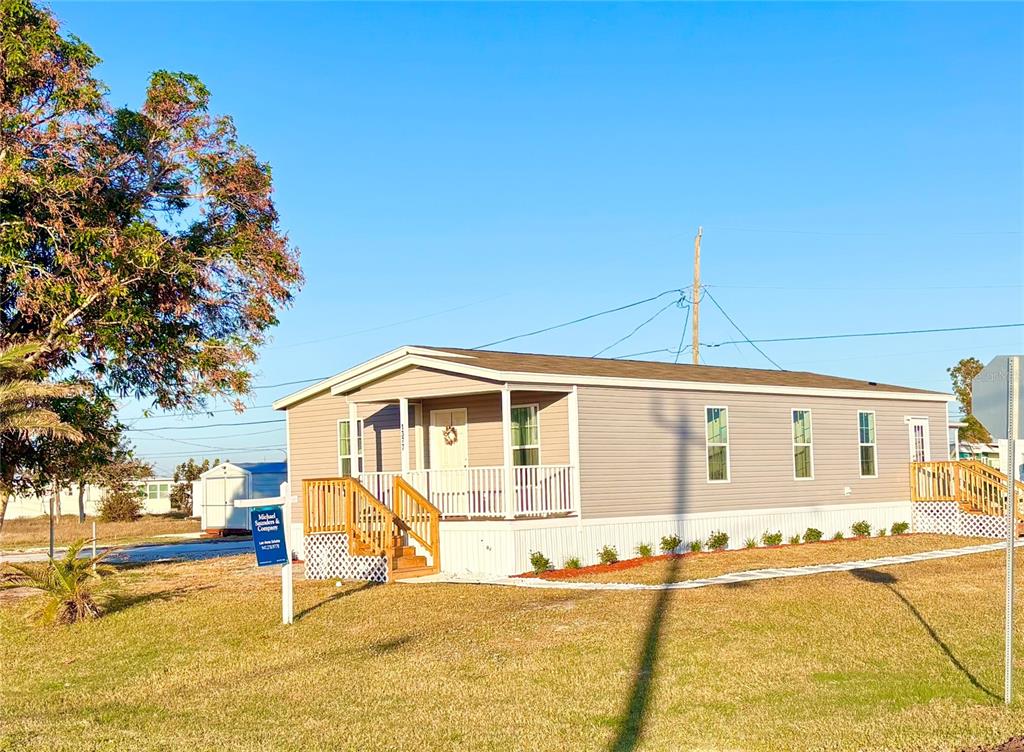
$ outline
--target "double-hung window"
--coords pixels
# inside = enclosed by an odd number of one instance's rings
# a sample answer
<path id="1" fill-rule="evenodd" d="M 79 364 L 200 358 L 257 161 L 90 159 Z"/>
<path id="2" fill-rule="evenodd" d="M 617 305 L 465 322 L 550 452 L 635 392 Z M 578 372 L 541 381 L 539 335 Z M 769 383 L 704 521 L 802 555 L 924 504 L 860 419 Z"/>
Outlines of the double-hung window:
<path id="1" fill-rule="evenodd" d="M 728 440 L 728 409 L 724 407 L 706 407 L 706 441 L 707 481 L 712 482 L 727 482 L 730 478 L 729 447 Z"/>
<path id="2" fill-rule="evenodd" d="M 877 477 L 875 415 L 874 411 L 858 411 L 859 446 L 860 477 Z"/>
<path id="3" fill-rule="evenodd" d="M 525 405 L 523 406 L 513 406 L 511 410 L 511 422 L 513 461 L 514 466 L 531 466 L 540 464 L 540 445 L 538 405 Z"/>
<path id="4" fill-rule="evenodd" d="M 356 421 L 355 436 L 353 436 L 351 421 L 347 419 L 340 419 L 338 423 L 338 438 L 339 472 L 342 476 L 354 476 L 352 465 L 352 440 L 356 441 L 358 467 L 354 470 L 356 474 L 363 471 L 363 420 Z"/>
<path id="5" fill-rule="evenodd" d="M 794 472 L 794 479 L 813 479 L 812 423 L 810 410 L 793 409 L 792 414 L 792 429 Z"/>

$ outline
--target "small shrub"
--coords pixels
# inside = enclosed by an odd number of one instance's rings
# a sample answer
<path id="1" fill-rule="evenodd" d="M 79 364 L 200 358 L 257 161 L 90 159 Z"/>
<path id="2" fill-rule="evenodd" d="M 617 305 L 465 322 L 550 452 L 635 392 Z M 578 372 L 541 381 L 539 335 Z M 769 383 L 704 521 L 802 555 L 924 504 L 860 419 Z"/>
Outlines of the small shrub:
<path id="1" fill-rule="evenodd" d="M 99 518 L 105 522 L 132 522 L 141 517 L 143 509 L 143 498 L 137 488 L 130 486 L 126 488 L 108 489 L 99 504 Z"/>
<path id="2" fill-rule="evenodd" d="M 689 548 L 690 552 L 695 553 L 701 552 L 703 549 L 703 543 L 699 540 L 695 540 L 689 544 Z"/>
<path id="3" fill-rule="evenodd" d="M 616 547 L 605 545 L 598 552 L 599 561 L 603 564 L 612 564 L 618 562 L 619 559 Z"/>
<path id="4" fill-rule="evenodd" d="M 894 522 L 891 528 L 891 535 L 900 535 L 905 534 L 909 531 L 910 525 L 906 522 Z"/>
<path id="5" fill-rule="evenodd" d="M 653 554 L 653 545 L 645 543 L 641 543 L 636 547 L 635 551 L 640 557 L 645 558 L 651 557 Z"/>
<path id="6" fill-rule="evenodd" d="M 879 528 L 876 532 L 876 536 L 881 537 L 882 537 L 886 536 L 887 532 L 886 528 L 882 527 L 884 528 Z"/>
<path id="7" fill-rule="evenodd" d="M 795 534 L 789 537 L 788 542 L 791 545 L 795 545 L 800 544 L 801 540 L 801 536 L 799 534 Z"/>
<path id="8" fill-rule="evenodd" d="M 729 537 L 727 533 L 720 531 L 713 531 L 706 542 L 707 549 L 714 551 L 725 549 L 728 545 Z"/>
<path id="9" fill-rule="evenodd" d="M 564 569 L 579 569 L 581 566 L 581 560 L 577 557 L 569 557 L 564 563 Z"/>
<path id="10" fill-rule="evenodd" d="M 822 531 L 818 529 L 809 527 L 805 532 L 803 538 L 804 542 L 816 542 L 821 540 L 823 536 Z"/>
<path id="11" fill-rule="evenodd" d="M 660 543 L 660 549 L 663 553 L 668 554 L 674 553 L 679 548 L 682 543 L 682 541 L 680 537 L 676 535 L 671 535 L 662 537 Z"/>
<path id="12" fill-rule="evenodd" d="M 871 532 L 871 527 L 869 522 L 863 520 L 854 523 L 851 526 L 851 531 L 855 536 L 860 537 L 870 536 Z"/>
<path id="13" fill-rule="evenodd" d="M 46 563 L 12 563 L 8 565 L 12 573 L 4 578 L 4 587 L 27 587 L 42 591 L 47 597 L 43 604 L 34 613 L 42 623 L 71 624 L 81 620 L 97 618 L 103 611 L 95 595 L 106 585 L 105 578 L 114 573 L 114 568 L 100 562 L 114 550 L 110 549 L 94 557 L 80 555 L 87 542 L 85 539 L 79 539 L 68 546 L 63 558 L 52 558 Z"/>
<path id="14" fill-rule="evenodd" d="M 833 537 L 833 540 L 840 540 L 844 539 L 844 535 L 841 531 L 837 531 Z"/>
<path id="15" fill-rule="evenodd" d="M 552 564 L 550 560 L 539 551 L 535 551 L 530 553 L 530 563 L 534 572 L 538 574 L 552 569 Z"/>
<path id="16" fill-rule="evenodd" d="M 780 530 L 773 533 L 765 531 L 761 537 L 761 541 L 766 546 L 780 546 L 783 540 L 783 535 Z"/>
<path id="17" fill-rule="evenodd" d="M 746 539 L 744 544 L 746 548 L 750 549 L 751 548 L 756 548 L 758 543 L 756 539 L 751 537 Z"/>

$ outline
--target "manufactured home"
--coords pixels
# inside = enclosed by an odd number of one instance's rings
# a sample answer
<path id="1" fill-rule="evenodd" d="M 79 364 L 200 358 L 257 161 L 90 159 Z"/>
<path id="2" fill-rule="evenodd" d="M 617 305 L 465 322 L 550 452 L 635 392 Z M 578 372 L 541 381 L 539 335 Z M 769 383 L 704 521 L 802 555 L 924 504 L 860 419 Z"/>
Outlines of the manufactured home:
<path id="1" fill-rule="evenodd" d="M 286 414 L 293 546 L 305 559 L 308 576 L 381 578 L 434 572 L 508 574 L 527 570 L 531 551 L 540 551 L 558 565 L 571 556 L 591 564 L 601 546 L 615 546 L 621 557 L 631 556 L 636 546 L 674 534 L 689 542 L 724 530 L 734 546 L 767 530 L 793 535 L 814 527 L 830 535 L 864 519 L 876 529 L 913 518 L 913 469 L 947 460 L 948 394 L 854 379 L 799 372 L 408 346 L 387 353 L 274 402 Z"/>

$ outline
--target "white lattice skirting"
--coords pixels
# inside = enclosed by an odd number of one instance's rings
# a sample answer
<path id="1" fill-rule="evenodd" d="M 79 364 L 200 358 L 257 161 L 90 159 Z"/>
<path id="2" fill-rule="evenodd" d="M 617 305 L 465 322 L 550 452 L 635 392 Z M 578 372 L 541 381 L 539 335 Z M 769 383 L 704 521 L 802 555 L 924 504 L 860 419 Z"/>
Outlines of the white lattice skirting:
<path id="1" fill-rule="evenodd" d="M 915 502 L 913 506 L 913 531 L 921 533 L 936 533 L 966 536 L 1004 538 L 1007 532 L 1006 521 L 1003 517 L 963 512 L 957 502 Z"/>
<path id="2" fill-rule="evenodd" d="M 348 553 L 348 536 L 343 533 L 318 533 L 304 536 L 305 575 L 307 579 L 348 579 L 387 582 L 388 570 L 386 557 L 362 556 L 354 556 Z"/>

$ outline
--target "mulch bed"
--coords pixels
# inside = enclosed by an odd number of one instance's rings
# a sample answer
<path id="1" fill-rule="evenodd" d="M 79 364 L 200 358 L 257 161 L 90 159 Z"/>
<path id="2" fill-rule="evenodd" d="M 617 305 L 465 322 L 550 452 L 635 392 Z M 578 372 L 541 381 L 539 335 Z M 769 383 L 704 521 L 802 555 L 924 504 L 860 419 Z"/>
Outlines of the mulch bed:
<path id="1" fill-rule="evenodd" d="M 570 579 L 584 575 L 610 573 L 634 568 L 659 561 L 716 555 L 747 550 L 749 549 L 722 549 L 713 551 L 689 552 L 674 554 L 666 554 L 628 559 L 609 564 L 599 564 L 570 569 L 553 569 L 539 574 L 532 572 L 528 572 L 513 576 L 523 578 L 538 578 L 554 580 Z M 795 545 L 799 546 L 829 544 L 835 544 L 864 539 L 859 537 L 851 537 L 840 539 L 831 539 L 795 544 L 782 544 L 774 546 L 758 546 L 755 550 L 787 548 Z M 912 533 L 887 536 L 888 537 L 911 537 Z"/>
<path id="2" fill-rule="evenodd" d="M 963 748 L 960 752 L 1024 752 L 1024 736 L 1017 736 L 994 746 L 980 746 L 967 748 Z"/>

